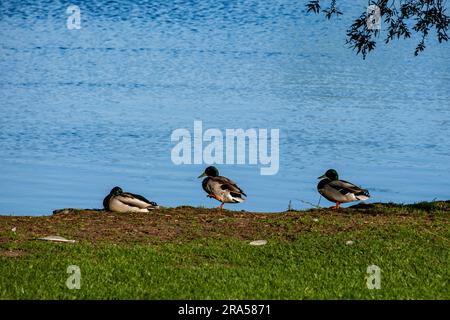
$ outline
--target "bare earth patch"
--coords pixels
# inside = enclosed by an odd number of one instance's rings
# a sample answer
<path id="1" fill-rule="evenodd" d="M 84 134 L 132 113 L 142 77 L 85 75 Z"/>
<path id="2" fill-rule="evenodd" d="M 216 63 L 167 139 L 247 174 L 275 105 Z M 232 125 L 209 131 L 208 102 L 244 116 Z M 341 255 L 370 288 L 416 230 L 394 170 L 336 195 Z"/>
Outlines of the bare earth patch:
<path id="1" fill-rule="evenodd" d="M 363 230 L 370 228 L 387 228 L 392 225 L 403 224 L 431 230 L 436 219 L 449 224 L 450 210 L 450 201 L 429 202 L 412 205 L 380 204 L 362 204 L 341 210 L 316 209 L 278 213 L 262 213 L 196 208 L 186 206 L 156 210 L 149 214 L 135 213 L 122 214 L 97 210 L 69 209 L 56 210 L 54 214 L 49 216 L 0 216 L 0 243 L 20 243 L 51 235 L 56 235 L 89 243 L 121 243 L 125 244 L 170 242 L 181 243 L 198 239 L 221 239 L 232 238 L 242 240 L 269 239 L 274 237 L 290 241 L 307 232 L 318 232 L 326 234 L 335 234 L 341 232 Z M 19 253 L 2 253 L 2 255 L 14 255 Z M 13 227 L 16 231 L 12 232 Z"/>

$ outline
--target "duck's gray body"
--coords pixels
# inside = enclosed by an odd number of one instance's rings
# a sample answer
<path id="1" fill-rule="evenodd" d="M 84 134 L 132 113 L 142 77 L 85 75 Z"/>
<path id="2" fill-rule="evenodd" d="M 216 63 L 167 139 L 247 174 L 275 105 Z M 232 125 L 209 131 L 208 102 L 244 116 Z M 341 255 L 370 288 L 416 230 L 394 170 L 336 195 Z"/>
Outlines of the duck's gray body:
<path id="1" fill-rule="evenodd" d="M 240 203 L 245 201 L 246 194 L 237 186 L 235 182 L 225 177 L 219 176 L 214 177 L 209 177 L 205 178 L 202 182 L 202 186 L 205 192 L 216 197 L 216 199 L 224 203 Z"/>
<path id="2" fill-rule="evenodd" d="M 338 203 L 344 203 L 361 200 L 366 200 L 370 198 L 368 190 L 360 188 L 352 183 L 342 180 L 331 180 L 327 178 L 323 178 L 319 183 L 317 187 L 319 193 L 327 199 L 327 200 Z"/>
<path id="3" fill-rule="evenodd" d="M 104 199 L 103 203 L 105 210 L 122 213 L 131 212 L 135 212 L 146 213 L 159 208 L 159 206 L 154 202 L 152 202 L 143 197 L 142 196 L 126 192 L 122 192 L 121 194 L 115 195 L 110 194 Z"/>

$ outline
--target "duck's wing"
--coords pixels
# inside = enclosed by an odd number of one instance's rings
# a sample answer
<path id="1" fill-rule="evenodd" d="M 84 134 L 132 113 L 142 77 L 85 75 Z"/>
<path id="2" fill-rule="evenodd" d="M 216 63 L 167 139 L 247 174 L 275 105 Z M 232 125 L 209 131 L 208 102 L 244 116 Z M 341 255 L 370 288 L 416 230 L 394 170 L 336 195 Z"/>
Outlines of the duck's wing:
<path id="1" fill-rule="evenodd" d="M 216 199 L 225 203 L 237 203 L 245 201 L 245 197 L 243 197 L 247 195 L 230 179 L 223 177 L 219 176 L 217 177 L 208 177 L 204 182 L 205 186 L 204 187 L 205 191 L 212 195 L 216 196 Z"/>
<path id="2" fill-rule="evenodd" d="M 221 189 L 224 190 L 228 190 L 233 193 L 240 194 L 247 196 L 243 190 L 239 187 L 238 188 L 237 184 L 232 180 L 225 177 L 219 176 L 214 178 L 217 181 L 221 184 Z"/>
<path id="3" fill-rule="evenodd" d="M 152 201 L 151 201 L 140 195 L 135 194 L 131 193 L 126 193 L 128 194 L 139 200 L 146 202 L 151 205 L 156 206 L 157 204 L 156 202 Z"/>
<path id="4" fill-rule="evenodd" d="M 329 181 L 328 185 L 343 195 L 353 194 L 357 197 L 365 198 L 369 198 L 370 196 L 368 190 L 360 188 L 354 184 L 344 180 L 335 180 L 330 182 Z M 364 199 L 359 199 L 362 200 Z"/>
<path id="5" fill-rule="evenodd" d="M 242 195 L 247 196 L 243 190 L 237 186 L 237 185 L 234 181 L 224 177 L 218 176 L 220 177 L 211 177 L 209 181 L 208 182 L 208 186 L 211 191 L 212 189 L 212 193 L 218 195 L 218 194 L 222 194 L 225 192 L 229 193 L 232 197 L 242 198 Z"/>
<path id="6" fill-rule="evenodd" d="M 157 204 L 146 199 L 145 197 L 138 195 L 126 192 L 119 195 L 114 198 L 127 205 L 134 207 L 140 208 L 142 209 L 147 208 L 151 206 L 157 206 Z"/>

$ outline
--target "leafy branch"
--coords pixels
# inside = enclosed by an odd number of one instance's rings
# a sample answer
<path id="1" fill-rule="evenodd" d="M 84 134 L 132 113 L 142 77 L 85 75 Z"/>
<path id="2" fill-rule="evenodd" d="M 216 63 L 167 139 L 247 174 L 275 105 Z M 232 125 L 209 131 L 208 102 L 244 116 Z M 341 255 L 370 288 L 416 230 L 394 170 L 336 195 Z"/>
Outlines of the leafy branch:
<path id="1" fill-rule="evenodd" d="M 386 26 L 386 34 L 384 41 L 386 44 L 394 40 L 410 38 L 413 32 L 421 35 L 421 39 L 414 52 L 416 56 L 426 48 L 426 42 L 431 30 L 435 30 L 437 39 L 439 43 L 449 40 L 448 32 L 450 23 L 450 18 L 446 13 L 445 0 L 373 0 L 367 4 L 376 6 L 379 10 L 379 18 Z M 375 49 L 381 31 L 380 28 L 374 27 L 371 21 L 375 15 L 367 10 L 358 17 L 348 29 L 346 34 L 347 38 L 346 43 L 365 59 L 368 53 Z M 336 0 L 327 1 L 323 0 L 311 0 L 306 4 L 307 12 L 311 12 L 317 14 L 323 13 L 327 19 L 344 14 L 337 7 Z M 325 7 L 321 6 L 325 2 L 330 3 Z"/>

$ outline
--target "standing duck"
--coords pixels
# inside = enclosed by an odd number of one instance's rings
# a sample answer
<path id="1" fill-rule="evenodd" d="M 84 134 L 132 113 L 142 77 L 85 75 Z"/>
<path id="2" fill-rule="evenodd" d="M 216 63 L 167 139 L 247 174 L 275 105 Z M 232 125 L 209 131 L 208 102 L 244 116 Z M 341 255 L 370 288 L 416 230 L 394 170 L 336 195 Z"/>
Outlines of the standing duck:
<path id="1" fill-rule="evenodd" d="M 220 209 L 224 208 L 223 207 L 224 203 L 240 203 L 245 201 L 247 195 L 237 186 L 235 182 L 223 176 L 219 176 L 219 172 L 217 168 L 213 166 L 208 166 L 205 170 L 198 178 L 206 177 L 202 182 L 202 186 L 205 192 L 208 193 L 207 197 L 213 198 L 221 202 Z"/>
<path id="2" fill-rule="evenodd" d="M 156 203 L 148 200 L 142 196 L 126 192 L 124 192 L 121 188 L 116 186 L 112 189 L 108 195 L 104 198 L 103 203 L 105 210 L 122 213 L 133 212 L 138 212 L 147 213 L 154 209 L 158 209 L 159 207 Z"/>
<path id="3" fill-rule="evenodd" d="M 328 169 L 326 173 L 317 179 L 321 179 L 317 186 L 318 192 L 328 200 L 337 204 L 331 208 L 336 209 L 340 208 L 340 204 L 355 201 L 362 200 L 366 200 L 370 198 L 368 190 L 359 187 L 349 182 L 343 180 L 339 180 L 339 177 L 337 171 L 333 169 Z"/>

